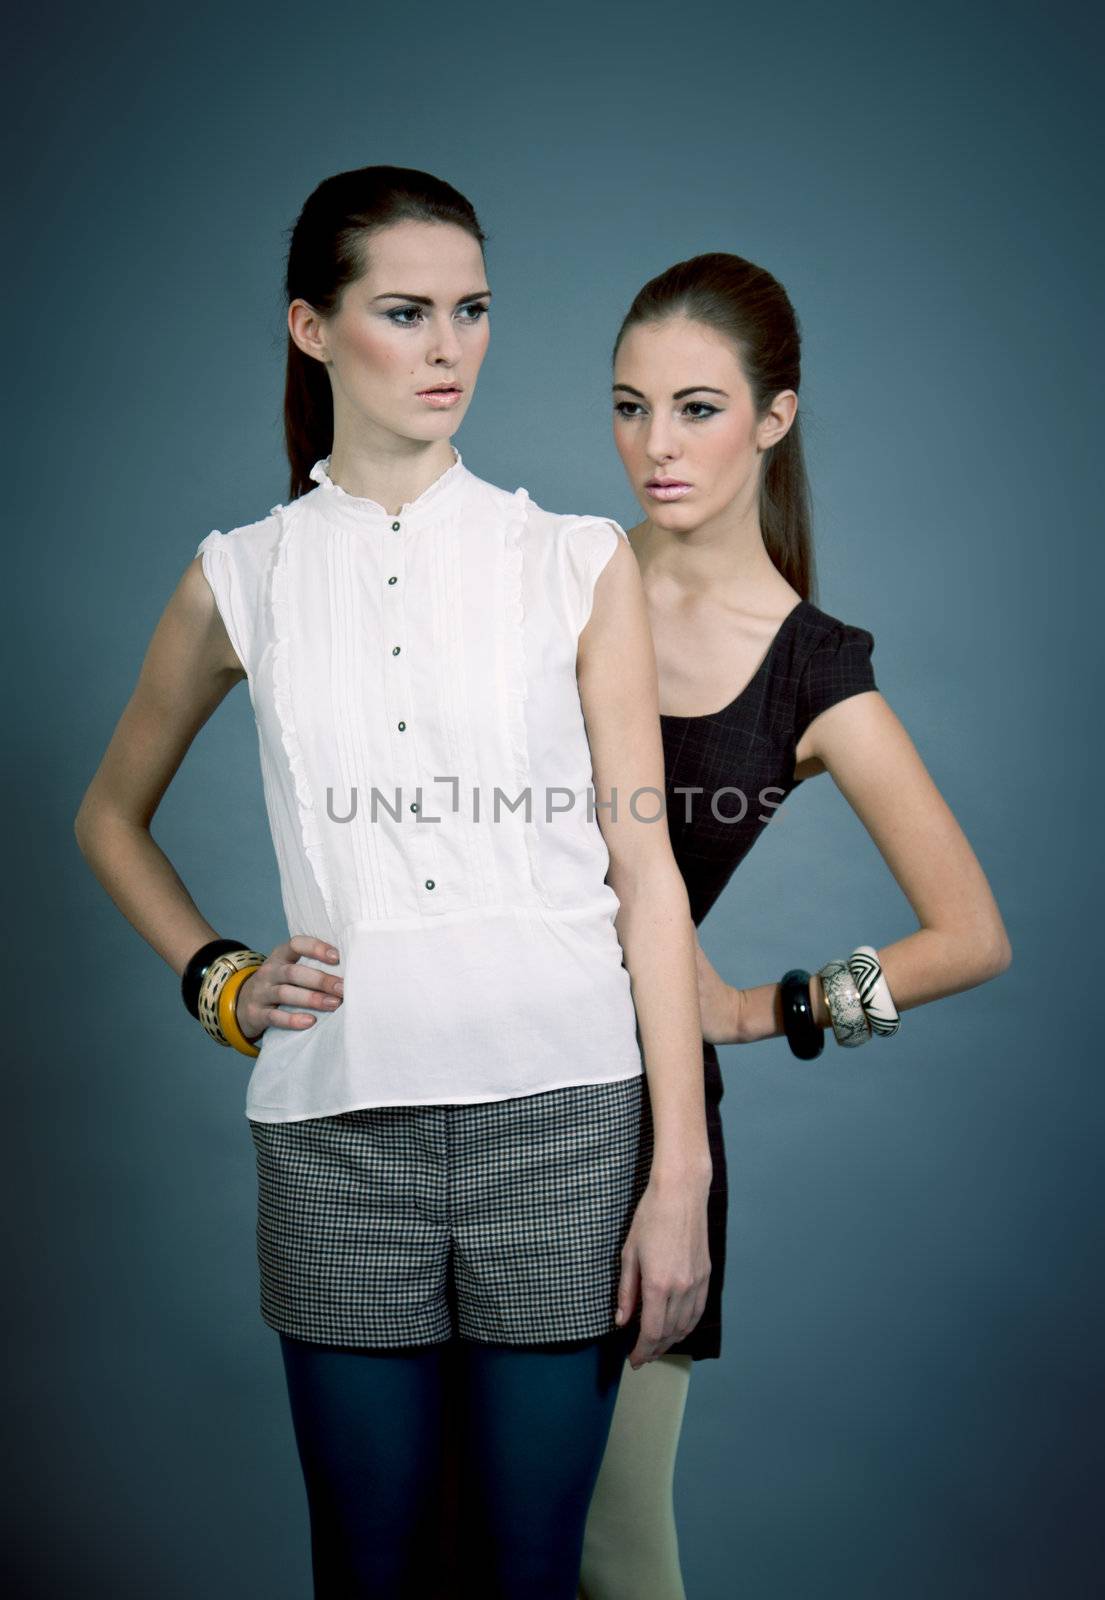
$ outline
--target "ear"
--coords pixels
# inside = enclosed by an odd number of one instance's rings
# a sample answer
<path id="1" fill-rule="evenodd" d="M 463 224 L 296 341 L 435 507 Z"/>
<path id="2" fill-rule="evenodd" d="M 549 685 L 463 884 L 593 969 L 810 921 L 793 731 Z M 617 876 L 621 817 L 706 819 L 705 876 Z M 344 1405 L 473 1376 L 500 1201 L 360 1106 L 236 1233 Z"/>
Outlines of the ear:
<path id="1" fill-rule="evenodd" d="M 757 426 L 756 439 L 759 449 L 766 450 L 779 443 L 792 426 L 798 410 L 798 396 L 794 390 L 782 390 L 774 397 L 768 410 Z"/>
<path id="2" fill-rule="evenodd" d="M 305 299 L 297 298 L 289 305 L 287 317 L 289 334 L 299 349 L 312 358 L 328 363 L 329 357 L 325 321 Z"/>

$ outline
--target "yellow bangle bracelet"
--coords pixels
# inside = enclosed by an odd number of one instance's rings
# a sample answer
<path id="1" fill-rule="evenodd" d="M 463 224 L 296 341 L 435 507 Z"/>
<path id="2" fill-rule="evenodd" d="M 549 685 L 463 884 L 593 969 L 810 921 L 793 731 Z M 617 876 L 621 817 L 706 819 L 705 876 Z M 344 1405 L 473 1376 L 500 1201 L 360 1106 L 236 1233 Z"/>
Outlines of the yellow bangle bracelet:
<path id="1" fill-rule="evenodd" d="M 218 998 L 218 1018 L 220 1026 L 229 1044 L 240 1053 L 256 1058 L 260 1053 L 259 1047 L 246 1039 L 236 1018 L 236 1003 L 238 993 L 244 982 L 259 968 L 259 964 L 241 968 L 231 973 L 223 985 Z"/>
<path id="2" fill-rule="evenodd" d="M 255 970 L 257 966 L 264 963 L 265 956 L 259 952 L 244 948 L 215 957 L 201 979 L 197 1001 L 197 1013 L 201 1025 L 211 1038 L 224 1047 L 230 1047 L 230 1041 L 224 1034 L 219 1018 L 219 997 L 223 986 L 232 972 L 242 969 Z"/>

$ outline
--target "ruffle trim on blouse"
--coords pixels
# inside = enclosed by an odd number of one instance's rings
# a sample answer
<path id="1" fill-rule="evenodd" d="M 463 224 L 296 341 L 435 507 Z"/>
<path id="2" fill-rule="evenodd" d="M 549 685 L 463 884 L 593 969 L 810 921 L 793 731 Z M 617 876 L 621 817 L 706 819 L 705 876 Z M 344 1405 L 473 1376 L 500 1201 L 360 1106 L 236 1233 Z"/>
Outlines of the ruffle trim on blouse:
<path id="1" fill-rule="evenodd" d="M 315 462 L 308 474 L 335 506 L 354 514 L 388 518 L 392 515 L 384 506 L 368 497 L 355 496 L 333 482 L 329 472 L 331 455 Z M 457 483 L 466 473 L 460 453 L 452 446 L 456 460 L 413 501 L 405 504 L 401 509 L 401 515 L 408 515 L 415 511 L 420 512 L 432 505 L 440 495 Z"/>
<path id="2" fill-rule="evenodd" d="M 293 781 L 301 836 L 305 855 L 320 891 L 329 919 L 333 922 L 333 905 L 328 885 L 319 821 L 295 722 L 290 659 L 290 579 L 288 571 L 288 546 L 294 520 L 284 516 L 282 506 L 278 511 L 282 525 L 271 576 L 270 601 L 273 625 L 272 669 L 274 707 L 280 728 L 282 744 Z"/>
<path id="3" fill-rule="evenodd" d="M 503 615 L 501 621 L 504 648 L 502 656 L 506 673 L 505 695 L 510 747 L 516 787 L 514 798 L 531 784 L 531 777 L 525 707 L 528 694 L 528 670 L 525 645 L 524 561 L 523 534 L 527 522 L 528 492 L 519 487 L 512 497 L 505 536 L 505 570 Z M 550 903 L 540 871 L 540 839 L 533 813 L 538 799 L 530 792 L 530 806 L 524 812 L 524 836 L 532 883 L 539 898 L 546 905 Z"/>

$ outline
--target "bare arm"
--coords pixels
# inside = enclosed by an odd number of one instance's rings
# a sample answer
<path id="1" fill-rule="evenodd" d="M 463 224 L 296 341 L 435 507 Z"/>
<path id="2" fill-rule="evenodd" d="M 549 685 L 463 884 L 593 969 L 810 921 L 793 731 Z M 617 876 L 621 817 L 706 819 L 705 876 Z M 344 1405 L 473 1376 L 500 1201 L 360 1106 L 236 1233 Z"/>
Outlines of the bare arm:
<path id="1" fill-rule="evenodd" d="M 695 942 L 686 889 L 673 856 L 663 812 L 664 769 L 658 707 L 657 673 L 640 570 L 630 546 L 621 540 L 596 582 L 592 613 L 580 639 L 577 674 L 590 745 L 598 820 L 610 853 L 609 881 L 621 903 L 616 921 L 637 1014 L 654 1122 L 654 1153 L 649 1188 L 633 1223 L 653 1230 L 640 1252 L 643 1282 L 642 1338 L 633 1354 L 649 1359 L 686 1334 L 702 1314 L 709 1268 L 704 1209 L 712 1171 L 705 1122 L 702 1046 L 695 968 Z M 665 1299 L 676 1308 L 661 1327 L 659 1304 Z M 631 1289 L 636 1269 L 632 1261 L 624 1289 Z M 630 1231 L 630 1253 L 640 1234 Z"/>
<path id="2" fill-rule="evenodd" d="M 148 826 L 195 736 L 236 683 L 246 676 L 231 646 L 198 557 L 185 570 L 152 635 L 135 688 L 78 810 L 74 828 L 79 846 L 98 879 L 126 918 L 178 974 L 196 949 L 218 935 L 198 910 L 172 865 L 150 835 Z"/>
<path id="3" fill-rule="evenodd" d="M 822 763 L 867 829 L 917 917 L 919 929 L 877 952 L 899 1012 L 978 985 L 1003 972 L 1012 961 L 1009 939 L 988 882 L 967 839 L 925 767 L 905 728 L 879 692 L 871 690 L 839 702 L 813 720 L 799 744 L 799 755 Z M 723 984 L 700 950 L 697 955 L 704 1014 L 715 1043 L 750 1042 L 783 1032 L 777 983 L 742 991 Z M 810 984 L 816 1018 L 823 1028 L 831 1023 L 819 983 Z M 824 959 L 849 952 L 827 951 Z"/>
<path id="4" fill-rule="evenodd" d="M 202 915 L 170 861 L 151 836 L 150 822 L 195 736 L 236 683 L 246 676 L 229 640 L 198 557 L 185 570 L 152 635 L 135 688 L 79 808 L 74 824 L 78 845 L 98 879 L 129 922 L 179 975 L 193 953 L 219 934 Z M 246 1031 L 255 1037 L 273 1018 L 262 1018 L 256 1002 L 263 997 L 269 1010 L 276 1003 L 267 992 L 277 972 L 255 974 L 239 992 L 238 1014 Z M 314 985 L 340 997 L 340 979 L 300 967 Z M 324 943 L 300 936 L 295 953 L 323 957 Z M 282 944 L 271 955 L 282 971 L 295 959 Z M 313 1015 L 285 1013 L 294 1026 L 311 1026 Z M 313 992 L 307 987 L 288 991 L 286 1003 L 311 1004 L 294 996 Z"/>

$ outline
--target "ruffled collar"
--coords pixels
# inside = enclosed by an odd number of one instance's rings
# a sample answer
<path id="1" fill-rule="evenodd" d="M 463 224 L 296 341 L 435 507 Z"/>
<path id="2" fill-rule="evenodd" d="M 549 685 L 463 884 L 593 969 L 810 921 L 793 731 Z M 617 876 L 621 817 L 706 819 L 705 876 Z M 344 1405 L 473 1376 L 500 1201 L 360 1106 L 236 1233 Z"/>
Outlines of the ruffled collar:
<path id="1" fill-rule="evenodd" d="M 318 485 L 322 504 L 348 516 L 364 522 L 381 522 L 421 515 L 428 511 L 437 511 L 468 474 L 459 452 L 453 445 L 454 462 L 415 499 L 406 503 L 394 514 L 373 499 L 353 495 L 334 482 L 329 475 L 330 456 L 321 459 L 310 469 L 309 477 Z"/>

